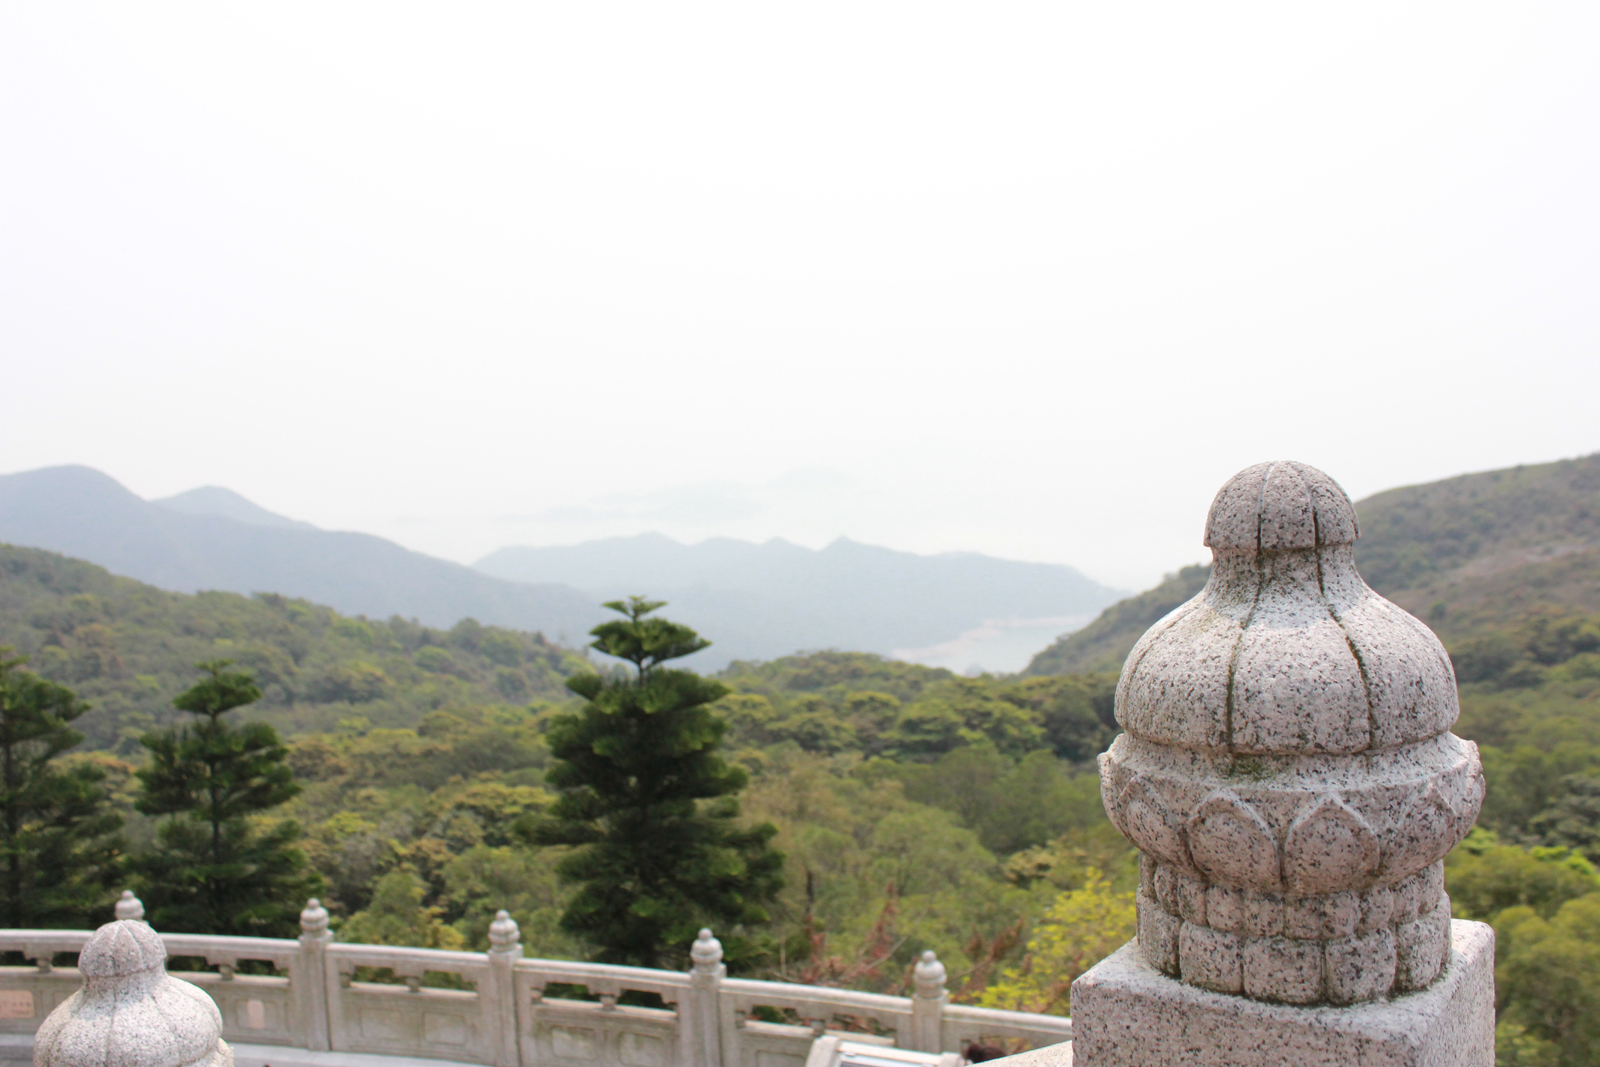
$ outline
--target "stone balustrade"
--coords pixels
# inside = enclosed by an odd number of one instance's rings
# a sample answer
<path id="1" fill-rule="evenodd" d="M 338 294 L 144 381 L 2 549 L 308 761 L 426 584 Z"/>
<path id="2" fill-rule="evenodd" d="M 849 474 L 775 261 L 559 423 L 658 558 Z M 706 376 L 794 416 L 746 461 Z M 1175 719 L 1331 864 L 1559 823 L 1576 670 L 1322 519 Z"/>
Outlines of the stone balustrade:
<path id="1" fill-rule="evenodd" d="M 499 1067 L 802 1067 L 817 1035 L 850 1031 L 852 1039 L 929 1052 L 956 1051 L 973 1042 L 1008 1042 L 1040 1047 L 1071 1039 L 1070 1019 L 948 1004 L 942 966 L 928 952 L 918 965 L 912 997 L 726 977 L 720 943 L 706 930 L 693 947 L 691 971 L 677 972 L 583 962 L 523 958 L 516 924 L 502 911 L 490 930 L 491 950 L 481 953 L 342 943 L 332 939 L 326 911 L 313 900 L 302 915 L 302 936 L 294 940 L 161 933 L 160 938 L 170 956 L 203 959 L 210 970 L 173 973 L 210 994 L 222 1014 L 222 1038 L 235 1045 L 434 1059 Z M 21 954 L 33 967 L 0 967 L 0 1035 L 32 1035 L 51 1011 L 85 984 L 77 967 L 56 966 L 57 958 L 79 954 L 92 935 L 89 931 L 0 930 L 0 951 Z M 666 1008 L 637 1007 L 622 1002 L 626 993 L 655 993 Z M 116 909 L 119 920 L 142 917 L 137 900 L 127 893 Z M 429 975 L 451 976 L 466 989 L 424 984 Z M 243 960 L 270 963 L 272 975 L 247 973 Z M 595 1000 L 570 999 L 570 988 L 580 986 Z M 361 980 L 385 969 L 395 982 Z"/>

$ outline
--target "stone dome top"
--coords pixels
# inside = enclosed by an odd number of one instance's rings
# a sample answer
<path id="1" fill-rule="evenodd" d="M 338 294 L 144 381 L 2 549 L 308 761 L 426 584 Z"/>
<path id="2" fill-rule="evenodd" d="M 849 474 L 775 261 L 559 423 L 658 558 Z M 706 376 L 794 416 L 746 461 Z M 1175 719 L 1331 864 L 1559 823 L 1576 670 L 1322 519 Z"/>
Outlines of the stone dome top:
<path id="1" fill-rule="evenodd" d="M 142 921 L 120 920 L 102 926 L 92 935 L 80 953 L 79 970 L 86 978 L 121 977 L 164 967 L 167 956 L 165 946 L 158 934 Z"/>
<path id="2" fill-rule="evenodd" d="M 1426 626 L 1370 589 L 1356 571 L 1353 550 L 1357 529 L 1355 509 L 1342 489 L 1325 473 L 1302 463 L 1281 461 L 1252 465 L 1229 480 L 1217 494 L 1208 518 L 1206 540 L 1214 555 L 1212 574 L 1203 591 L 1150 628 L 1128 656 L 1117 691 L 1117 721 L 1135 738 L 1189 749 L 1242 755 L 1353 754 L 1413 743 L 1445 733 L 1458 715 L 1454 674 L 1442 645 Z"/>
<path id="3" fill-rule="evenodd" d="M 166 974 L 166 951 L 159 935 L 140 919 L 119 919 L 97 929 L 79 954 L 79 967 L 85 978 L 85 987 L 57 1005 L 37 1030 L 34 1043 L 34 1067 L 233 1067 L 232 1049 L 220 1037 L 224 1021 L 214 1001 L 199 987 Z"/>
<path id="4" fill-rule="evenodd" d="M 1239 550 L 1251 553 L 1310 548 L 1353 543 L 1359 535 L 1356 511 L 1350 499 L 1332 478 L 1314 467 L 1294 461 L 1274 461 L 1253 465 L 1235 475 L 1218 491 L 1208 515 L 1204 545 L 1218 551 Z"/>

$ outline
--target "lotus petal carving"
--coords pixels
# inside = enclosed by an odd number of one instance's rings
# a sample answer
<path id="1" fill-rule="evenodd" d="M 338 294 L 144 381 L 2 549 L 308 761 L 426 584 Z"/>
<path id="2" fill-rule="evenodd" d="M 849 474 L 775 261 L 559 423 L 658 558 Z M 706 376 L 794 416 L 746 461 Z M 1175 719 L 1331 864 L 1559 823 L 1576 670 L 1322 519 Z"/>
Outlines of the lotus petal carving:
<path id="1" fill-rule="evenodd" d="M 1383 859 L 1383 872 L 1386 878 L 1404 877 L 1422 869 L 1440 858 L 1464 835 L 1457 832 L 1457 815 L 1435 785 L 1430 785 L 1426 793 L 1411 805 L 1396 826 Z"/>
<path id="2" fill-rule="evenodd" d="M 1264 892 L 1275 892 L 1281 888 L 1279 854 L 1269 826 L 1258 812 L 1231 790 L 1223 789 L 1212 793 L 1198 806 L 1188 823 L 1188 845 L 1195 864 L 1211 881 L 1231 886 L 1246 887 Z"/>
<path id="3" fill-rule="evenodd" d="M 1378 872 L 1381 850 L 1376 835 L 1364 819 L 1333 794 L 1325 795 L 1293 821 L 1286 836 L 1284 871 L 1289 892 L 1300 894 L 1320 894 L 1364 888 Z"/>
<path id="4" fill-rule="evenodd" d="M 1117 805 L 1123 832 L 1142 850 L 1156 859 L 1183 870 L 1192 870 L 1193 866 L 1179 821 L 1171 815 L 1142 778 L 1135 778 L 1122 792 Z"/>

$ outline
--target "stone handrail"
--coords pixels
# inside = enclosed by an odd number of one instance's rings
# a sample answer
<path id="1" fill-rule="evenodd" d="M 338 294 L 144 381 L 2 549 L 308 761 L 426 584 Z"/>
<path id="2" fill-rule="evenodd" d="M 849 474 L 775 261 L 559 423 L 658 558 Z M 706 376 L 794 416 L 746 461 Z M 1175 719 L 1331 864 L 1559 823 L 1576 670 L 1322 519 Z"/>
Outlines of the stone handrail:
<path id="1" fill-rule="evenodd" d="M 501 912 L 487 954 L 336 942 L 328 930 L 326 913 L 313 901 L 302 918 L 303 935 L 297 940 L 162 933 L 168 954 L 205 960 L 213 970 L 173 973 L 210 993 L 222 1013 L 226 1041 L 324 1051 L 428 1058 L 497 1067 L 803 1067 L 813 1040 L 824 1032 L 848 1032 L 853 1039 L 927 1052 L 958 1051 L 972 1042 L 1048 1045 L 1071 1039 L 1070 1019 L 948 1004 L 942 967 L 927 953 L 917 969 L 916 995 L 909 997 L 726 977 L 718 941 L 703 930 L 688 973 L 575 961 L 523 959 L 516 924 Z M 32 1034 L 53 1008 L 81 987 L 77 968 L 53 966 L 56 956 L 79 953 L 91 932 L 63 930 L 0 930 L 0 950 L 32 960 L 32 967 L 0 967 L 0 1034 Z M 666 1009 L 620 1004 L 627 993 L 655 994 Z M 430 972 L 455 976 L 466 989 L 423 984 Z M 583 986 L 591 999 L 563 999 L 562 986 Z M 243 961 L 265 961 L 273 974 L 251 974 Z M 401 981 L 363 981 L 384 968 Z"/>

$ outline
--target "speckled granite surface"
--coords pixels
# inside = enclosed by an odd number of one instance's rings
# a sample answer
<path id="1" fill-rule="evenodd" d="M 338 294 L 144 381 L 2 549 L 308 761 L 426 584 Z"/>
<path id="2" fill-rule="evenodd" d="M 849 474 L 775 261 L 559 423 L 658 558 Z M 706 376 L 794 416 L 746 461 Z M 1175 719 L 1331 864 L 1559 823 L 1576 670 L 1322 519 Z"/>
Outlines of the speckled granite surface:
<path id="1" fill-rule="evenodd" d="M 1069 1059 L 1064 1048 L 1052 1058 L 1043 1050 L 1005 1060 L 1006 1067 L 1258 1067 L 1492 1067 L 1494 1062 L 1493 931 L 1485 924 L 1453 920 L 1449 961 L 1438 979 L 1423 991 L 1346 1007 L 1304 1007 L 1270 1003 L 1209 991 L 1165 976 L 1147 962 L 1133 941 L 1078 979 L 1072 990 L 1074 1037 Z"/>

